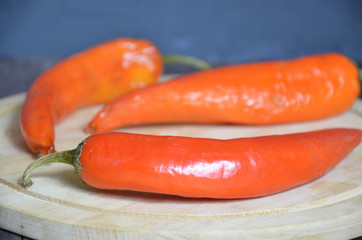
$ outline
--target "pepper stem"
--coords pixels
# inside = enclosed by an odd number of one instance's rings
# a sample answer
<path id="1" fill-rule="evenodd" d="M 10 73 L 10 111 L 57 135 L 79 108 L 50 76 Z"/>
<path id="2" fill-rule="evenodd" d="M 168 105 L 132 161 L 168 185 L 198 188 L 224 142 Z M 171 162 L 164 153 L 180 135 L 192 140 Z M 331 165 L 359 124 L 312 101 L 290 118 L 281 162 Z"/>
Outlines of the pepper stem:
<path id="1" fill-rule="evenodd" d="M 77 162 L 76 164 L 77 159 L 75 158 L 76 152 L 76 148 L 75 150 L 71 150 L 59 152 L 56 152 L 51 154 L 45 155 L 41 157 L 27 167 L 27 168 L 24 172 L 22 178 L 22 183 L 25 188 L 26 188 L 30 187 L 33 183 L 30 177 L 31 172 L 39 167 L 50 163 L 59 162 L 69 164 L 75 167 L 76 167 Z"/>
<path id="2" fill-rule="evenodd" d="M 210 69 L 211 67 L 207 62 L 200 59 L 195 58 L 190 56 L 180 55 L 170 54 L 168 55 L 163 55 L 162 58 L 163 62 L 167 64 L 168 63 L 176 63 L 189 65 L 201 70 L 203 70 Z"/>

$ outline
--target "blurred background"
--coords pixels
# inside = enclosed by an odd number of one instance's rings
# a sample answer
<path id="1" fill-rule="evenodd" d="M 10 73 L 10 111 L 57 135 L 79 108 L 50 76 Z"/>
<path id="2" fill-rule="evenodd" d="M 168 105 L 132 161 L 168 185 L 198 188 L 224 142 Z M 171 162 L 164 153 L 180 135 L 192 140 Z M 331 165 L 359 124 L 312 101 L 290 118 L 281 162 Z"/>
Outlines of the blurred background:
<path id="1" fill-rule="evenodd" d="M 362 0 L 306 0 L 302 1 L 292 0 L 181 0 L 58 0 L 0 0 L 0 97 L 26 91 L 38 75 L 58 61 L 77 52 L 104 41 L 120 37 L 144 38 L 153 42 L 163 54 L 180 54 L 192 56 L 206 60 L 214 66 L 277 59 L 288 59 L 310 54 L 333 52 L 343 53 L 358 63 L 362 62 Z M 194 71 L 184 66 L 167 66 L 166 73 L 172 73 Z"/>

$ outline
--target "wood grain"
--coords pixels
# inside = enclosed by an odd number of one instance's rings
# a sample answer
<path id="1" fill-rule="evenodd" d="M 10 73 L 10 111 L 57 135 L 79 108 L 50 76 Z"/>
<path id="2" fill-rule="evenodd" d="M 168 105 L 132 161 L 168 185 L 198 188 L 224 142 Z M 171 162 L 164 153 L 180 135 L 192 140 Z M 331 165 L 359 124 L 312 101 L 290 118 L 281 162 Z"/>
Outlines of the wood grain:
<path id="1" fill-rule="evenodd" d="M 28 152 L 21 135 L 18 122 L 19 112 L 25 95 L 19 94 L 0 100 L 0 126 L 2 130 L 0 134 L 0 228 L 36 239 L 85 239 L 247 239 L 350 239 L 362 235 L 362 145 L 356 149 L 331 172 L 317 180 L 285 192 L 262 198 L 235 200 L 190 199 L 164 195 L 150 194 L 127 191 L 102 191 L 83 185 L 75 174 L 71 166 L 59 164 L 50 164 L 33 173 L 34 185 L 28 189 L 22 188 L 19 183 L 23 170 L 36 158 Z M 362 127 L 362 102 L 358 101 L 349 112 L 325 120 L 302 123 L 268 126 L 197 125 L 156 125 L 117 129 L 121 131 L 161 135 L 179 135 L 183 136 L 225 138 L 256 136 L 304 131 L 336 127 Z M 58 150 L 73 149 L 86 135 L 82 129 L 100 107 L 96 106 L 77 111 L 56 127 L 56 145 Z"/>

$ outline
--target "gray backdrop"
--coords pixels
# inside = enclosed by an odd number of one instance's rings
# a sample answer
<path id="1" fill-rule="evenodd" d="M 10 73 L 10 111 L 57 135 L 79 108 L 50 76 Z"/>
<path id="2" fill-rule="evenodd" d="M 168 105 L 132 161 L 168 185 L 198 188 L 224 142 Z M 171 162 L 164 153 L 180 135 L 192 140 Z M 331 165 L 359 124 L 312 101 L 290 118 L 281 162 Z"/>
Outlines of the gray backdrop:
<path id="1" fill-rule="evenodd" d="M 358 62 L 362 62 L 362 1 L 355 0 L 225 0 L 25 0 L 0 0 L 0 96 L 26 90 L 37 75 L 58 60 L 98 43 L 112 38 L 123 37 L 145 38 L 151 40 L 164 53 L 186 54 L 204 59 L 215 65 L 220 65 L 273 59 L 292 58 L 308 54 L 328 52 L 337 52 L 345 54 Z"/>

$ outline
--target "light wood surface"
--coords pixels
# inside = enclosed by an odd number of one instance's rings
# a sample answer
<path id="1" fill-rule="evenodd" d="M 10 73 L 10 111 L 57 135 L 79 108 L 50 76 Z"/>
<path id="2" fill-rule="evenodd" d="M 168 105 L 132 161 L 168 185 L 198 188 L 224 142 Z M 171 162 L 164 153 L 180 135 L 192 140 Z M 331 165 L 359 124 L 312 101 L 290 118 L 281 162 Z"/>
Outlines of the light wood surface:
<path id="1" fill-rule="evenodd" d="M 18 122 L 19 113 L 24 97 L 23 93 L 0 100 L 0 178 L 0 227 L 19 234 L 37 239 L 179 239 L 334 239 L 350 239 L 362 235 L 362 144 L 335 168 L 326 175 L 305 185 L 275 195 L 254 199 L 230 200 L 190 199 L 170 196 L 120 191 L 102 191 L 84 185 L 75 174 L 71 166 L 59 164 L 51 164 L 33 172 L 34 185 L 26 190 L 19 183 L 23 170 L 36 158 L 28 152 L 21 135 Z M 362 102 L 358 100 L 351 110 L 341 115 L 323 120 L 303 123 L 269 126 L 189 125 L 166 125 L 144 126 L 120 129 L 118 131 L 163 135 L 177 135 L 199 137 L 230 138 L 297 132 L 336 127 L 347 127 L 362 128 Z M 81 130 L 101 106 L 94 106 L 77 111 L 56 127 L 56 144 L 57 150 L 73 149 L 87 135 Z"/>

